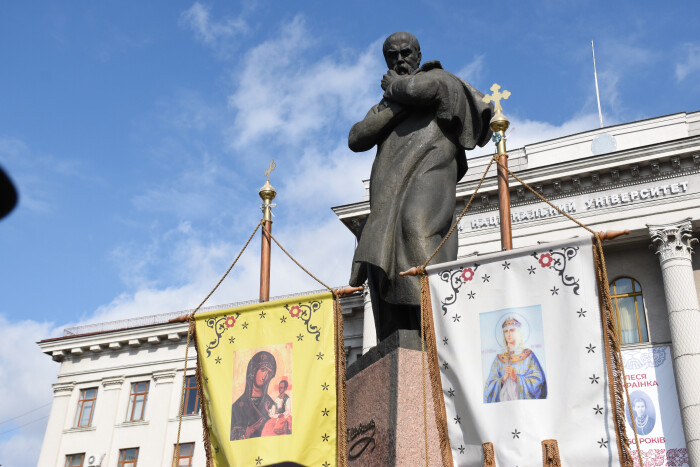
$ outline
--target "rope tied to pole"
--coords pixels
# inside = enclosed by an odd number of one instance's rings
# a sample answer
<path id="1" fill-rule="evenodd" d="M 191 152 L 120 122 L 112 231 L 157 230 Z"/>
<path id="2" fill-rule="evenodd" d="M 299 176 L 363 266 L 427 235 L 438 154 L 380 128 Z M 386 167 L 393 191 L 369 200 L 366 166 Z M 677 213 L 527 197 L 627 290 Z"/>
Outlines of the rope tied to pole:
<path id="1" fill-rule="evenodd" d="M 178 417 L 178 426 L 175 453 L 173 463 L 174 466 L 179 465 L 180 453 L 180 443 L 182 423 L 188 367 L 187 368 L 190 343 L 194 334 L 194 317 L 204 304 L 218 288 L 233 268 L 254 237 L 260 227 L 264 223 L 262 219 L 257 225 L 247 241 L 232 263 L 213 288 L 195 309 L 192 313 L 187 316 L 188 327 L 185 352 L 182 387 Z M 202 417 L 204 432 L 204 442 L 208 460 L 212 459 L 208 433 L 208 428 L 206 424 L 206 417 L 203 393 L 200 392 L 200 402 L 202 409 Z M 197 377 L 198 385 L 198 392 L 201 391 L 201 383 Z M 197 359 L 196 369 L 199 374 L 199 363 Z"/>

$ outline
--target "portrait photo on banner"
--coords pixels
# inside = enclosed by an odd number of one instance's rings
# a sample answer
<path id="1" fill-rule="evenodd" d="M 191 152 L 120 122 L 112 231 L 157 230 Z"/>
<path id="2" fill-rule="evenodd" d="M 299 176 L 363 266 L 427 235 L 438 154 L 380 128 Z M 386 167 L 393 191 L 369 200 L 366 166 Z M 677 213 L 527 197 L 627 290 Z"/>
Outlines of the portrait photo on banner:
<path id="1" fill-rule="evenodd" d="M 231 423 L 230 441 L 234 441 L 260 437 L 288 435 L 292 433 L 292 422 L 293 380 L 292 376 L 293 344 L 291 342 L 281 344 L 235 351 L 233 357 L 233 367 Z"/>
<path id="2" fill-rule="evenodd" d="M 546 361 L 545 357 L 544 334 L 541 305 L 501 309 L 479 314 L 482 359 L 483 391 L 483 403 L 494 403 L 521 400 L 547 399 Z"/>
<path id="3" fill-rule="evenodd" d="M 629 398 L 634 420 L 632 420 L 628 409 L 625 411 L 628 425 L 635 427 L 639 436 L 650 435 L 656 423 L 656 408 L 650 396 L 642 390 L 636 390 L 629 393 Z"/>

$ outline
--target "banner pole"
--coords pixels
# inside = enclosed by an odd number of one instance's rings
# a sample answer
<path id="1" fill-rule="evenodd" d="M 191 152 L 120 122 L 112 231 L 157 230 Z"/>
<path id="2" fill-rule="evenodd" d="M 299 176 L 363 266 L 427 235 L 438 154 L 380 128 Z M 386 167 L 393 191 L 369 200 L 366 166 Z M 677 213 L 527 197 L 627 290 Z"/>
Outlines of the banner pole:
<path id="1" fill-rule="evenodd" d="M 483 101 L 487 103 L 493 102 L 495 113 L 490 122 L 490 127 L 493 132 L 493 140 L 497 147 L 498 162 L 499 164 L 497 168 L 501 245 L 502 250 L 510 250 L 513 248 L 512 243 L 512 235 L 510 205 L 510 197 L 507 164 L 508 156 L 506 150 L 506 138 L 505 133 L 509 126 L 509 121 L 502 111 L 501 100 L 510 98 L 511 93 L 507 90 L 500 92 L 501 86 L 494 82 L 491 88 L 492 94 L 484 96 Z"/>
<path id="2" fill-rule="evenodd" d="M 263 213 L 263 224 L 261 248 L 260 285 L 260 302 L 264 302 L 269 301 L 270 293 L 270 274 L 271 252 L 271 239 L 272 213 L 271 208 L 275 205 L 271 204 L 276 195 L 276 191 L 269 182 L 269 176 L 276 166 L 273 160 L 265 173 L 267 180 L 259 192 L 259 195 L 263 201 L 261 208 Z"/>

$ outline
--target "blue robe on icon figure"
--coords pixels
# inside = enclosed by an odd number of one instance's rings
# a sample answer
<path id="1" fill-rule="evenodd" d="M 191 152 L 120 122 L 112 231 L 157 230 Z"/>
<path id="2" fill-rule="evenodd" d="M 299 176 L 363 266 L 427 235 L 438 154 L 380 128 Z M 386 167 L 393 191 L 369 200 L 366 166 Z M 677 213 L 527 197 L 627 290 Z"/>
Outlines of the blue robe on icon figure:
<path id="1" fill-rule="evenodd" d="M 545 374 L 536 356 L 532 350 L 524 348 L 520 331 L 521 324 L 517 319 L 510 317 L 504 321 L 502 326 L 504 338 L 506 345 L 506 351 L 496 356 L 490 370 L 489 376 L 484 388 L 484 403 L 490 403 L 516 400 L 539 399 L 545 399 L 547 395 L 547 387 Z"/>

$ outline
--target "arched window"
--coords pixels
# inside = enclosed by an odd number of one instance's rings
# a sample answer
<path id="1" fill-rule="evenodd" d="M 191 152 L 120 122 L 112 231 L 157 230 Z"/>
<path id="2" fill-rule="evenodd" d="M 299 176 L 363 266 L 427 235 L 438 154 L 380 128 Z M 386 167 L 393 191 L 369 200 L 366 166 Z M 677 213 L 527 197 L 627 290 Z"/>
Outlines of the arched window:
<path id="1" fill-rule="evenodd" d="M 621 277 L 614 280 L 610 285 L 610 291 L 612 299 L 613 308 L 615 312 L 617 328 L 619 333 L 620 340 L 622 344 L 629 344 L 649 341 L 642 291 L 640 284 L 635 280 L 629 277 Z"/>

